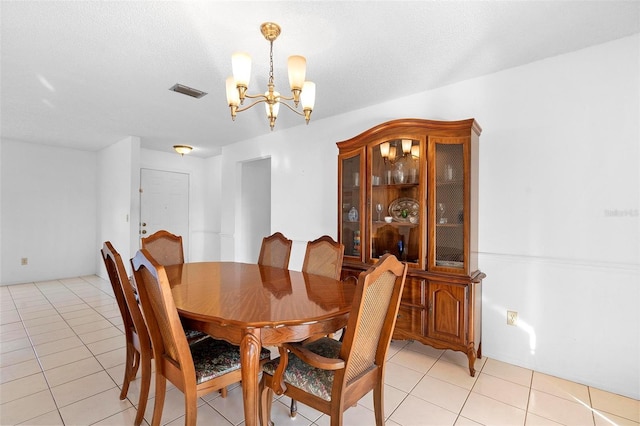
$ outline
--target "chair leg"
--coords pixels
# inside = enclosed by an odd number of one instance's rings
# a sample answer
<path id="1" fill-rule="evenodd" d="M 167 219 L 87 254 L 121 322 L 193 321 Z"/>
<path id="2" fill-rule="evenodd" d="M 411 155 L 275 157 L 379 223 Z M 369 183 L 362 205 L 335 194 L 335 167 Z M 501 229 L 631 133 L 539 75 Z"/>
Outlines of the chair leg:
<path id="1" fill-rule="evenodd" d="M 384 393 L 383 389 L 384 385 L 382 381 L 379 380 L 377 384 L 374 387 L 373 392 L 374 409 L 376 424 L 376 426 L 383 426 L 385 421 L 384 414 Z"/>
<path id="2" fill-rule="evenodd" d="M 136 359 L 137 351 L 131 343 L 127 343 L 126 348 L 126 356 L 124 376 L 121 393 L 119 397 L 122 401 L 126 398 L 128 391 L 130 382 L 135 378 L 135 374 L 133 368 L 136 364 Z"/>
<path id="3" fill-rule="evenodd" d="M 152 419 L 151 426 L 159 426 L 161 420 L 166 391 L 166 378 L 160 374 L 156 370 L 156 383 L 154 405 L 153 415 Z"/>
<path id="4" fill-rule="evenodd" d="M 273 391 L 271 387 L 265 385 L 265 379 L 263 374 L 263 378 L 259 381 L 259 387 L 260 403 L 259 414 L 260 426 L 272 426 L 274 425 L 271 419 L 271 412 L 273 397 Z"/>
<path id="5" fill-rule="evenodd" d="M 149 394 L 151 377 L 151 368 L 150 355 L 145 355 L 144 360 L 140 354 L 141 372 L 141 379 L 139 400 L 138 405 L 136 417 L 134 421 L 134 426 L 140 426 L 144 417 L 145 412 Z"/>
<path id="6" fill-rule="evenodd" d="M 330 426 L 342 426 L 343 424 L 343 412 L 341 409 L 336 412 L 332 412 L 331 414 L 330 421 Z"/>
<path id="7" fill-rule="evenodd" d="M 185 426 L 196 426 L 197 416 L 197 397 L 195 389 L 186 389 L 184 394 L 185 400 Z"/>
<path id="8" fill-rule="evenodd" d="M 222 388 L 221 388 L 219 392 L 220 392 L 222 398 L 226 398 L 228 393 L 227 388 L 228 387 L 224 387 Z"/>
<path id="9" fill-rule="evenodd" d="M 290 409 L 290 415 L 291 419 L 295 419 L 297 415 L 297 402 L 296 400 L 292 398 L 291 400 Z"/>

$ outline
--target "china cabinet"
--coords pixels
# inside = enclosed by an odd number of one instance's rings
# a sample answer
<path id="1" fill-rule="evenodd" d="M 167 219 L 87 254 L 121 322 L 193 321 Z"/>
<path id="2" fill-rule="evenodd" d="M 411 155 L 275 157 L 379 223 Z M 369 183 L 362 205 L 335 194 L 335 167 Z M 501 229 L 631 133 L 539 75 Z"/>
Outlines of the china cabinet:
<path id="1" fill-rule="evenodd" d="M 478 270 L 477 253 L 478 184 L 478 146 L 481 127 L 472 119 L 448 122 L 418 119 L 399 119 L 378 125 L 350 139 L 338 143 L 338 237 L 345 246 L 342 277 L 356 276 L 388 252 L 410 265 L 394 335 L 394 339 L 412 339 L 440 349 L 449 349 L 465 352 L 468 358 L 470 375 L 475 376 L 475 359 L 481 357 L 481 287 L 484 274 Z"/>

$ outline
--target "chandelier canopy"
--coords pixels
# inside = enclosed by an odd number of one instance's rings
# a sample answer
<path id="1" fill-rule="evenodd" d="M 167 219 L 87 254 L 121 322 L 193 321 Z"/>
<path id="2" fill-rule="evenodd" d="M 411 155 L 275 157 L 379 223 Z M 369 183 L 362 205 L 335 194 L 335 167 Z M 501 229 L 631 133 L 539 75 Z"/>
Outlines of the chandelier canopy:
<path id="1" fill-rule="evenodd" d="M 302 56 L 289 56 L 288 61 L 288 70 L 289 80 L 292 96 L 287 98 L 275 90 L 273 67 L 273 43 L 282 31 L 277 23 L 267 22 L 261 25 L 261 31 L 266 40 L 270 42 L 270 67 L 267 91 L 263 94 L 251 95 L 247 93 L 251 71 L 251 57 L 245 53 L 239 52 L 232 54 L 232 64 L 233 76 L 226 78 L 226 92 L 228 104 L 230 108 L 233 121 L 238 113 L 244 111 L 259 103 L 264 103 L 271 130 L 273 130 L 278 113 L 280 104 L 282 104 L 297 114 L 305 117 L 307 125 L 314 107 L 316 87 L 314 82 L 305 81 L 306 67 L 306 59 Z M 240 107 L 244 102 L 245 98 L 256 99 L 249 106 Z M 299 103 L 302 103 L 302 113 L 297 108 Z M 293 106 L 285 101 L 293 101 Z"/>

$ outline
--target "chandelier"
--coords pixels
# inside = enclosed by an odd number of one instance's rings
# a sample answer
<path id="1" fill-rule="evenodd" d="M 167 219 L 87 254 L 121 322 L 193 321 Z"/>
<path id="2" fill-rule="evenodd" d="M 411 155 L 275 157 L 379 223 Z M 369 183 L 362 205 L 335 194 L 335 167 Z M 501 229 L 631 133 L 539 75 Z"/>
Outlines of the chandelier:
<path id="1" fill-rule="evenodd" d="M 270 42 L 270 66 L 267 90 L 264 94 L 251 95 L 247 93 L 251 70 L 251 59 L 248 54 L 239 52 L 232 55 L 232 62 L 233 76 L 226 78 L 226 91 L 228 104 L 230 108 L 233 121 L 238 113 L 249 109 L 259 103 L 264 103 L 271 130 L 273 130 L 279 110 L 280 104 L 285 106 L 297 114 L 303 116 L 308 124 L 314 106 L 316 88 L 313 82 L 305 81 L 306 65 L 306 59 L 302 56 L 289 56 L 288 61 L 288 70 L 289 80 L 292 96 L 287 98 L 275 90 L 273 67 L 273 43 L 282 31 L 277 23 L 267 22 L 261 25 L 261 31 L 266 40 Z M 240 107 L 244 102 L 245 98 L 256 99 L 249 106 Z M 302 103 L 302 113 L 296 108 Z M 293 106 L 285 101 L 293 101 Z"/>

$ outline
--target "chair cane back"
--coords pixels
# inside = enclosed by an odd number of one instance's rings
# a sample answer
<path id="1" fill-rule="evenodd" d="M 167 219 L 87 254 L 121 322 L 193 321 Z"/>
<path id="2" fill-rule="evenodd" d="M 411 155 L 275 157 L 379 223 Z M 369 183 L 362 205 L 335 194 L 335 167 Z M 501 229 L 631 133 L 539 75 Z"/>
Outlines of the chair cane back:
<path id="1" fill-rule="evenodd" d="M 292 244 L 292 241 L 288 239 L 280 232 L 276 232 L 270 236 L 264 237 L 262 243 L 258 261 L 259 265 L 271 266 L 283 269 L 287 269 L 288 267 Z"/>
<path id="2" fill-rule="evenodd" d="M 335 279 L 340 279 L 343 260 L 344 249 L 344 245 L 333 240 L 330 236 L 325 235 L 315 240 L 307 243 L 305 255 L 302 268 L 302 272 L 329 277 Z"/>
<path id="3" fill-rule="evenodd" d="M 147 237 L 141 239 L 142 248 L 148 250 L 152 257 L 160 264 L 164 266 L 184 263 L 184 255 L 182 241 L 182 237 L 173 234 L 165 230 L 160 230 Z"/>

